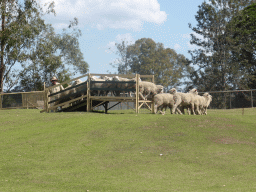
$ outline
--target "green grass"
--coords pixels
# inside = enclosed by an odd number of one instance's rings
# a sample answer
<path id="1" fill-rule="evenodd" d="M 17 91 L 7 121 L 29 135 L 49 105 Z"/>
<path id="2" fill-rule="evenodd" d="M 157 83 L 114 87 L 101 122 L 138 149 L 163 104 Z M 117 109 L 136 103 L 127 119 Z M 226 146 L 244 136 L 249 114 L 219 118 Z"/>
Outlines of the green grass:
<path id="1" fill-rule="evenodd" d="M 66 113 L 42 113 L 38 110 L 0 110 L 0 192 L 17 191 L 31 192 L 38 191 L 88 191 L 137 191 L 235 191 L 256 191 L 256 108 L 244 109 L 244 115 L 242 109 L 226 110 L 208 110 L 208 116 L 171 115 L 168 110 L 167 115 L 141 114 L 136 115 L 133 111 L 109 111 L 110 114 L 74 112 Z"/>

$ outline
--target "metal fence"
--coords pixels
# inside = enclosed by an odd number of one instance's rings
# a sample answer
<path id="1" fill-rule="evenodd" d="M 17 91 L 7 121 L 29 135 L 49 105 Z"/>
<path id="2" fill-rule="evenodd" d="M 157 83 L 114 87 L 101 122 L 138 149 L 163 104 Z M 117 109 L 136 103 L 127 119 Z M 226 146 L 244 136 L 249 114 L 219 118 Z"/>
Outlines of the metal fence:
<path id="1" fill-rule="evenodd" d="M 0 94 L 0 109 L 17 108 L 34 108 L 43 109 L 44 107 L 44 92 L 42 91 L 36 91 L 32 92 L 28 92 L 10 93 L 4 93 Z"/>
<path id="2" fill-rule="evenodd" d="M 209 107 L 211 109 L 228 109 L 241 108 L 245 108 L 256 107 L 256 89 L 251 89 L 253 90 L 240 90 L 220 91 L 209 91 L 210 95 L 212 95 L 212 101 Z M 201 95 L 204 93 L 200 92 L 199 91 L 199 95 Z"/>

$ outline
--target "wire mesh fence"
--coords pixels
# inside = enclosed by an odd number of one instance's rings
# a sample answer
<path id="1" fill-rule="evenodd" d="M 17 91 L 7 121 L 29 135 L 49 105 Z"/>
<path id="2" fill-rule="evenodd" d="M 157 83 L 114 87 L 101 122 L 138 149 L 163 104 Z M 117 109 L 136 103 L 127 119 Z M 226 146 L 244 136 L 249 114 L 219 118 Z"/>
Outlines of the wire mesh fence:
<path id="1" fill-rule="evenodd" d="M 256 89 L 252 90 L 239 90 L 221 91 L 209 92 L 212 96 L 212 101 L 209 107 L 211 109 L 224 109 L 245 108 L 256 107 Z M 44 92 L 22 92 L 20 93 L 5 93 L 0 95 L 0 109 L 11 108 L 35 108 L 44 109 Z M 109 107 L 114 106 L 114 107 L 110 110 L 120 110 L 135 109 L 135 102 L 123 102 L 115 106 L 116 102 L 109 102 Z M 142 112 L 144 111 L 150 113 L 147 106 L 143 104 L 140 111 Z M 104 110 L 104 106 L 100 106 L 94 109 L 97 110 Z M 199 92 L 199 96 L 203 94 L 203 92 Z"/>
<path id="2" fill-rule="evenodd" d="M 212 97 L 212 101 L 209 107 L 211 109 L 228 109 L 241 108 L 245 108 L 256 107 L 256 91 L 255 89 L 253 90 L 239 90 L 221 91 L 209 92 Z M 204 94 L 201 91 L 200 95 Z"/>
<path id="3" fill-rule="evenodd" d="M 39 91 L 35 92 L 28 92 L 10 93 L 6 93 L 0 94 L 0 109 L 17 108 L 34 108 L 43 109 L 44 107 L 44 92 L 42 91 Z"/>

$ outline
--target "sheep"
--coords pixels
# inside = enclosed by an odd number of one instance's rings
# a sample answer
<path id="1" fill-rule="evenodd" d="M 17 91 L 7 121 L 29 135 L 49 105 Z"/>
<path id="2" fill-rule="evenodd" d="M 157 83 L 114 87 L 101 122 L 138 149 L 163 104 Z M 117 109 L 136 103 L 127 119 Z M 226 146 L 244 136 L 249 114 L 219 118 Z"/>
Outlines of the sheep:
<path id="1" fill-rule="evenodd" d="M 82 80 L 78 79 L 74 81 L 71 85 L 72 87 L 75 86 L 76 86 L 78 87 L 76 87 L 73 89 L 71 89 L 70 94 L 78 93 L 76 94 L 78 95 L 74 95 L 76 96 L 72 98 L 75 98 L 86 95 L 87 91 L 87 84 L 84 84 L 80 86 L 78 86 L 76 85 L 82 84 L 80 83 L 84 83 Z M 82 98 L 81 100 L 83 100 Z"/>
<path id="2" fill-rule="evenodd" d="M 156 85 L 157 89 L 157 92 L 158 94 L 163 93 L 163 88 L 165 88 L 161 85 Z"/>
<path id="3" fill-rule="evenodd" d="M 137 84 L 127 83 L 117 83 L 116 86 L 117 84 L 117 88 L 122 89 L 135 89 L 136 85 Z M 117 77 L 119 76 L 114 76 L 113 79 L 114 81 L 125 82 L 136 82 L 136 78 L 129 79 L 127 78 Z M 122 91 L 116 91 L 116 95 L 118 95 L 119 96 L 121 92 Z M 123 91 L 123 96 L 125 96 L 125 91 Z M 129 95 L 131 98 L 131 93 L 129 90 Z"/>
<path id="4" fill-rule="evenodd" d="M 195 115 L 194 106 L 194 104 L 195 96 L 199 94 L 198 93 L 196 89 L 193 89 L 186 93 L 177 92 L 175 88 L 173 88 L 169 90 L 169 92 L 174 94 L 173 98 L 174 98 L 175 103 L 173 108 L 172 111 L 173 115 L 174 113 L 174 112 L 177 108 L 180 105 L 184 111 L 184 107 L 191 107 L 191 108 L 193 115 Z M 190 110 L 188 110 L 188 114 L 190 115 Z M 196 111 L 198 112 L 199 110 L 197 107 Z"/>
<path id="5" fill-rule="evenodd" d="M 162 94 L 157 94 L 154 96 L 155 108 L 155 113 L 156 115 L 159 110 L 161 107 L 160 113 L 163 115 L 166 113 L 162 111 L 164 107 L 166 112 L 166 108 L 169 107 L 172 114 L 172 112 L 171 108 L 172 109 L 174 105 L 173 95 L 169 93 L 160 93 Z M 177 108 L 178 113 L 182 114 L 181 113 L 180 110 Z"/>
<path id="6" fill-rule="evenodd" d="M 207 109 L 210 104 L 212 100 L 212 96 L 207 92 L 203 94 L 204 99 L 205 97 L 205 102 L 203 106 L 203 110 L 202 113 L 206 115 L 207 115 Z"/>
<path id="7" fill-rule="evenodd" d="M 143 100 L 146 100 L 147 98 L 150 94 L 154 95 L 158 94 L 157 93 L 158 88 L 157 87 L 154 83 L 145 81 L 141 81 L 140 83 L 139 81 L 139 94 Z"/>
<path id="8" fill-rule="evenodd" d="M 200 96 L 198 94 L 195 98 L 194 103 L 196 110 L 198 106 L 199 108 L 198 114 L 200 115 L 204 115 L 203 114 L 207 115 L 207 109 L 209 105 L 212 100 L 212 96 L 210 94 L 209 96 L 209 92 L 208 94 L 207 92 L 202 95 L 204 96 Z"/>
<path id="9" fill-rule="evenodd" d="M 112 88 L 116 88 L 116 84 L 115 84 L 111 82 L 112 83 L 108 83 L 107 82 L 112 81 L 113 81 L 113 78 L 111 77 L 105 76 L 101 78 L 104 79 L 106 81 L 106 83 L 105 83 L 101 86 L 107 89 Z M 104 93 L 105 96 L 107 96 L 110 91 L 112 96 L 114 93 L 114 91 L 105 90 Z"/>
<path id="10" fill-rule="evenodd" d="M 102 88 L 103 87 L 103 83 L 102 82 L 98 83 L 94 82 L 91 84 L 91 88 Z M 102 91 L 98 90 L 94 90 L 96 91 L 91 91 L 91 95 L 93 96 L 96 95 L 101 96 L 99 95 L 104 95 Z M 101 79 L 94 76 L 91 76 L 90 79 L 92 81 L 106 81 L 103 79 Z"/>

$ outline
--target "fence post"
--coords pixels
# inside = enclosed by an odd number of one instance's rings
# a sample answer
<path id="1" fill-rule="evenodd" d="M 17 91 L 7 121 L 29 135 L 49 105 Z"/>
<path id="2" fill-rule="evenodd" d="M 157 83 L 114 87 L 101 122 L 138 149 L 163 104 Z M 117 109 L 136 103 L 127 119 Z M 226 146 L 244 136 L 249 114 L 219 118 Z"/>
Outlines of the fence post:
<path id="1" fill-rule="evenodd" d="M 2 94 L 0 94 L 0 111 L 2 108 Z"/>
<path id="2" fill-rule="evenodd" d="M 138 108 L 139 100 L 138 102 L 139 98 L 139 77 L 137 73 L 136 74 L 136 99 L 135 103 L 136 101 L 135 105 L 136 109 L 136 113 L 137 115 L 139 111 Z"/>
<path id="3" fill-rule="evenodd" d="M 230 110 L 231 108 L 231 98 L 232 92 L 230 92 Z"/>
<path id="4" fill-rule="evenodd" d="M 253 98 L 252 89 L 251 91 L 251 105 L 253 109 Z"/>
<path id="5" fill-rule="evenodd" d="M 154 106 L 155 108 L 154 103 L 154 97 L 152 100 L 151 108 L 151 112 L 153 115 L 155 111 Z M 154 83 L 154 74 L 152 78 L 152 83 Z"/>
<path id="6" fill-rule="evenodd" d="M 89 106 L 91 105 L 90 98 L 90 73 L 88 74 L 87 83 L 87 112 L 90 112 L 91 111 L 91 107 Z"/>

